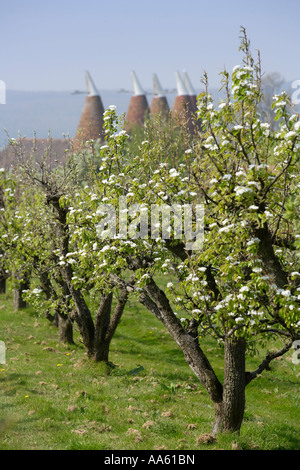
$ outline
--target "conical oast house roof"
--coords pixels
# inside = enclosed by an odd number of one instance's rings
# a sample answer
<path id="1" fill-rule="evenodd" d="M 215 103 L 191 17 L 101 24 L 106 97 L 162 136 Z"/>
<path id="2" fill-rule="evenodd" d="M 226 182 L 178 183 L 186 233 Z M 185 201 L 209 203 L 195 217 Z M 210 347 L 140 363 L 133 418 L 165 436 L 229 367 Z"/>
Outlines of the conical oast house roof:
<path id="1" fill-rule="evenodd" d="M 154 72 L 153 77 L 153 91 L 154 95 L 152 101 L 150 109 L 150 113 L 151 115 L 155 115 L 160 114 L 162 117 L 166 119 L 168 117 L 170 110 L 168 102 L 163 89 L 160 83 L 156 74 Z"/>
<path id="2" fill-rule="evenodd" d="M 187 71 L 183 70 L 183 77 L 184 83 L 189 95 L 191 104 L 191 111 L 195 120 L 197 119 L 197 95 L 195 90 L 188 75 Z M 197 125 L 200 130 L 201 128 L 201 123 L 199 119 L 197 121 Z"/>
<path id="3" fill-rule="evenodd" d="M 184 84 L 190 97 L 191 107 L 192 112 L 195 113 L 197 112 L 197 96 L 189 77 L 187 71 L 184 70 L 183 73 L 183 78 Z"/>
<path id="4" fill-rule="evenodd" d="M 179 120 L 186 120 L 189 124 L 192 118 L 191 107 L 191 102 L 189 94 L 183 81 L 178 71 L 175 73 L 177 90 L 177 94 L 175 98 L 172 110 L 172 117 Z"/>
<path id="5" fill-rule="evenodd" d="M 83 107 L 74 141 L 74 148 L 77 149 L 83 146 L 86 141 L 91 140 L 104 139 L 103 124 L 103 117 L 104 109 L 100 95 L 88 71 L 85 74 L 87 95 Z"/>
<path id="6" fill-rule="evenodd" d="M 133 92 L 126 115 L 125 124 L 125 128 L 129 133 L 134 127 L 143 125 L 146 116 L 149 112 L 149 108 L 145 92 L 144 91 L 134 71 L 132 71 L 131 75 L 133 87 Z"/>

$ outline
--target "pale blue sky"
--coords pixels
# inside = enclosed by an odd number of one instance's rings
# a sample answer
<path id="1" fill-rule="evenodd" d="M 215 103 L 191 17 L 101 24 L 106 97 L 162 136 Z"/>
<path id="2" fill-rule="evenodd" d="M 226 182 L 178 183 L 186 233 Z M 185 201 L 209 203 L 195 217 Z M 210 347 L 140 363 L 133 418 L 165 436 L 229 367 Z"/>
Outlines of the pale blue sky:
<path id="1" fill-rule="evenodd" d="M 99 90 L 106 89 L 131 88 L 130 71 L 135 70 L 144 88 L 152 88 L 152 75 L 155 71 L 164 87 L 175 87 L 175 70 L 187 69 L 195 88 L 199 88 L 202 74 L 204 69 L 208 72 L 211 86 L 219 86 L 219 72 L 225 67 L 229 70 L 240 62 L 239 43 L 240 25 L 246 26 L 253 50 L 261 49 L 263 70 L 267 73 L 278 72 L 288 81 L 300 79 L 299 35 L 300 31 L 300 0 L 294 0 L 205 0 L 80 0 L 10 0 L 0 3 L 0 79 L 5 81 L 8 90 L 62 90 L 85 89 L 84 71 L 89 70 Z"/>

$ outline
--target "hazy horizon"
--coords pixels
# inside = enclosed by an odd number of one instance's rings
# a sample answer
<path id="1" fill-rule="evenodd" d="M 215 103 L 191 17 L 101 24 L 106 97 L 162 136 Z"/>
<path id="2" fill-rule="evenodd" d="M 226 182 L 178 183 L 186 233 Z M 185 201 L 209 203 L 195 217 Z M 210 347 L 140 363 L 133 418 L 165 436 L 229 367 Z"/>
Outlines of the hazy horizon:
<path id="1" fill-rule="evenodd" d="M 0 106 L 0 149 L 4 147 L 8 141 L 7 133 L 11 139 L 19 136 L 33 138 L 35 134 L 39 138 L 47 138 L 49 131 L 52 138 L 63 138 L 63 134 L 67 134 L 72 138 L 75 134 L 79 121 L 86 95 L 85 93 L 79 94 L 71 94 L 75 90 L 61 91 L 33 91 L 7 90 L 6 97 L 6 104 Z M 127 112 L 132 93 L 120 93 L 116 90 L 105 90 L 101 89 L 99 93 L 105 110 L 113 103 L 117 108 L 116 110 L 119 116 Z M 166 97 L 171 108 L 175 97 L 175 93 L 168 93 Z M 147 97 L 149 107 L 153 97 L 150 93 Z"/>

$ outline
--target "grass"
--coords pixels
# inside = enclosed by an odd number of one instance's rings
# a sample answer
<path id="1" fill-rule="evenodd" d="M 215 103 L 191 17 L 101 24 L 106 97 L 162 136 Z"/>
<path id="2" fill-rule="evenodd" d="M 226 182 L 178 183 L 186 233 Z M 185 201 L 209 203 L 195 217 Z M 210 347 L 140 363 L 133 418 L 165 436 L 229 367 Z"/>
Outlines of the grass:
<path id="1" fill-rule="evenodd" d="M 299 420 L 300 416 L 299 367 L 291 362 L 291 356 L 275 361 L 271 371 L 265 373 L 247 387 L 245 419 L 239 436 L 229 434 L 220 436 L 216 442 L 205 444 L 199 441 L 199 436 L 210 431 L 214 414 L 213 407 L 205 391 L 185 362 L 181 352 L 160 323 L 139 305 L 132 303 L 127 309 L 112 341 L 110 359 L 115 367 L 109 367 L 92 362 L 87 357 L 76 333 L 76 346 L 65 346 L 58 342 L 58 331 L 45 318 L 39 318 L 29 309 L 17 312 L 13 311 L 11 293 L 0 295 L 0 339 L 6 343 L 6 365 L 0 365 L 0 450 L 152 450 L 156 449 L 179 450 L 225 449 L 300 450 Z M 222 374 L 222 354 L 216 347 L 213 341 L 206 341 L 205 349 L 215 365 L 218 376 Z M 251 369 L 256 363 L 256 359 L 251 359 Z"/>

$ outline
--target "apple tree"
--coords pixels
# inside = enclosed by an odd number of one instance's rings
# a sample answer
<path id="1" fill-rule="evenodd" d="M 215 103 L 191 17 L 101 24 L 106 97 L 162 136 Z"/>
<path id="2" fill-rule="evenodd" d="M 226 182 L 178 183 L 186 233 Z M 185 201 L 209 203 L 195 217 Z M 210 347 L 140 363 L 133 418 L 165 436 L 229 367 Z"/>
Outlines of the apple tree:
<path id="1" fill-rule="evenodd" d="M 147 126 L 144 140 L 135 154 L 125 155 L 120 150 L 120 142 L 129 138 L 124 131 L 116 131 L 115 108 L 108 109 L 105 116 L 107 143 L 101 150 L 103 157 L 99 177 L 95 182 L 95 196 L 100 204 L 98 212 L 98 242 L 93 232 L 92 243 L 100 243 L 95 268 L 106 272 L 106 276 L 131 292 L 163 323 L 183 353 L 184 358 L 208 393 L 214 405 L 215 417 L 212 432 L 239 431 L 243 420 L 247 385 L 270 366 L 271 361 L 290 351 L 295 341 L 299 339 L 300 321 L 299 311 L 300 287 L 299 246 L 297 242 L 297 218 L 293 217 L 292 199 L 299 198 L 300 118 L 292 111 L 286 92 L 274 97 L 272 102 L 279 128 L 273 133 L 269 123 L 261 120 L 259 109 L 262 94 L 260 57 L 256 62 L 251 54 L 249 41 L 244 30 L 241 42 L 242 64 L 234 67 L 231 75 L 225 70 L 222 74 L 223 99 L 216 104 L 209 92 L 206 73 L 203 79 L 205 91 L 198 96 L 198 117 L 201 121 L 202 130 L 178 158 L 170 159 L 163 135 L 152 127 L 147 140 Z M 223 352 L 224 368 L 222 381 L 217 375 L 205 351 L 206 336 L 214 337 Z M 256 370 L 247 370 L 246 358 L 259 350 L 266 351 L 263 360 L 257 360 Z M 174 215 L 173 221 L 168 220 L 153 216 L 163 206 L 168 206 Z M 202 246 L 191 244 L 191 236 L 197 236 L 197 228 L 201 230 L 200 216 L 204 241 Z M 89 236 L 83 230 L 76 241 L 83 246 Z M 178 219 L 183 223 L 181 233 L 178 227 Z M 205 211 L 196 213 L 200 205 Z"/>

